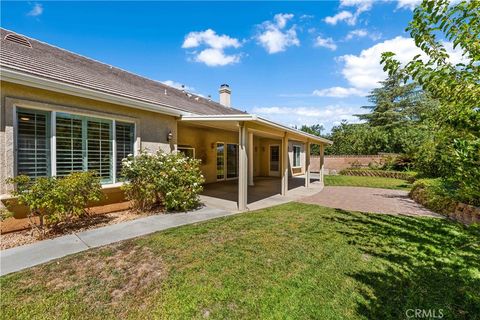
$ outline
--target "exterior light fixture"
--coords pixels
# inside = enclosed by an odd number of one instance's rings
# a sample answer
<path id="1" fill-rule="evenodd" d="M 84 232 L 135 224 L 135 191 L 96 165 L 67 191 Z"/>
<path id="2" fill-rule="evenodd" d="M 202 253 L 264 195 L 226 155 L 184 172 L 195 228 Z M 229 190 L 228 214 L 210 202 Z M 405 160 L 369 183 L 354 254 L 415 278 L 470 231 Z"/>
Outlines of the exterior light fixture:
<path id="1" fill-rule="evenodd" d="M 173 138 L 173 134 L 171 130 L 170 130 L 167 136 L 167 141 L 170 142 L 171 142 Z"/>

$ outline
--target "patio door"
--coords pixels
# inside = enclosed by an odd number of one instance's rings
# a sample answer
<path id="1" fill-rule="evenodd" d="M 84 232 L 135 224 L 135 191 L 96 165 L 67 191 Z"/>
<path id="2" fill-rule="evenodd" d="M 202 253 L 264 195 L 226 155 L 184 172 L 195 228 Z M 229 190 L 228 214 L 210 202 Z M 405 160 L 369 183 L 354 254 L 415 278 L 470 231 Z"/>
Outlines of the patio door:
<path id="1" fill-rule="evenodd" d="M 224 180 L 234 179 L 238 178 L 238 166 L 239 152 L 237 144 L 226 144 L 222 142 L 216 142 L 216 153 L 217 175 L 217 181 Z"/>
<path id="2" fill-rule="evenodd" d="M 278 145 L 270 145 L 269 148 L 269 176 L 280 176 L 280 146 Z"/>

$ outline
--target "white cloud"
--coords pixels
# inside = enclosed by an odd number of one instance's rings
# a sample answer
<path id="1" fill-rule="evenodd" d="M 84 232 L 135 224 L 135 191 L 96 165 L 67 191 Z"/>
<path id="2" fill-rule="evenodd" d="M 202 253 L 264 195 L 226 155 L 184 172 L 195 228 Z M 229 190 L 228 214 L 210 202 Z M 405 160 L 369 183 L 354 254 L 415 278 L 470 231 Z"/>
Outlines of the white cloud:
<path id="1" fill-rule="evenodd" d="M 33 7 L 27 14 L 29 16 L 37 17 L 41 15 L 43 12 L 43 8 L 42 4 L 36 3 L 35 3 Z"/>
<path id="2" fill-rule="evenodd" d="M 341 0 L 340 3 L 340 7 L 356 7 L 356 14 L 359 14 L 366 11 L 370 10 L 372 6 L 374 1 L 372 0 Z"/>
<path id="3" fill-rule="evenodd" d="M 383 67 L 380 63 L 382 53 L 389 51 L 396 53 L 396 59 L 403 64 L 409 62 L 415 55 L 419 54 L 425 58 L 425 55 L 415 44 L 412 39 L 399 36 L 376 44 L 369 48 L 363 50 L 357 55 L 343 55 L 337 59 L 343 63 L 341 73 L 348 84 L 348 87 L 337 87 L 315 90 L 313 95 L 335 97 L 342 97 L 363 95 L 370 90 L 379 86 L 379 82 L 383 80 L 387 77 L 387 73 L 383 71 Z M 451 43 L 444 43 L 447 52 L 450 56 L 450 61 L 454 63 L 465 62 L 460 49 L 454 50 Z"/>
<path id="4" fill-rule="evenodd" d="M 353 13 L 349 11 L 345 10 L 341 11 L 333 16 L 329 16 L 324 19 L 325 22 L 332 25 L 336 25 L 339 22 L 345 21 L 349 25 L 355 25 L 360 14 L 366 11 L 370 10 L 373 4 L 373 0 L 340 0 L 340 8 L 348 7 L 352 7 L 356 10 Z"/>
<path id="5" fill-rule="evenodd" d="M 381 34 L 377 32 L 370 32 L 365 29 L 354 29 L 356 30 L 352 30 L 346 35 L 345 39 L 346 41 L 351 40 L 355 38 L 369 37 L 371 39 L 375 41 L 380 39 L 381 38 Z"/>
<path id="6" fill-rule="evenodd" d="M 415 55 L 420 54 L 425 58 L 425 54 L 417 47 L 412 39 L 399 36 L 397 37 L 377 44 L 367 49 L 361 51 L 360 55 L 345 55 L 339 58 L 344 64 L 342 74 L 352 87 L 369 90 L 378 86 L 378 82 L 385 79 L 387 75 L 384 71 L 380 62 L 382 53 L 389 51 L 394 52 L 398 61 L 404 64 L 411 60 Z M 444 43 L 447 51 L 451 56 L 449 60 L 456 64 L 462 60 L 461 51 L 458 49 L 455 51 L 450 43 Z"/>
<path id="7" fill-rule="evenodd" d="M 326 97 L 331 97 L 342 98 L 352 96 L 365 96 L 366 92 L 362 90 L 356 88 L 350 87 L 351 88 L 340 87 L 336 86 L 338 87 L 333 87 L 325 89 L 315 90 L 314 89 L 313 95 L 317 96 Z"/>
<path id="8" fill-rule="evenodd" d="M 339 22 L 344 21 L 348 24 L 353 26 L 356 22 L 356 18 L 351 12 L 347 11 L 342 11 L 333 16 L 327 16 L 324 20 L 327 24 L 335 25 Z"/>
<path id="9" fill-rule="evenodd" d="M 240 41 L 227 35 L 218 35 L 213 29 L 209 29 L 199 32 L 191 32 L 185 36 L 182 48 L 187 49 L 197 48 L 202 46 L 206 47 L 199 52 L 196 51 L 192 53 L 195 54 L 194 61 L 200 62 L 205 64 L 208 66 L 223 66 L 239 62 L 241 55 L 239 54 L 229 54 L 225 53 L 225 49 L 230 48 L 238 48 L 242 45 Z"/>
<path id="10" fill-rule="evenodd" d="M 328 130 L 334 125 L 339 123 L 343 120 L 346 120 L 350 123 L 359 122 L 358 118 L 352 115 L 356 114 L 365 113 L 365 110 L 357 106 L 353 107 L 349 106 L 331 105 L 325 106 L 303 107 L 256 107 L 252 109 L 252 113 L 257 114 L 287 125 L 293 126 L 295 125 L 299 127 L 304 124 L 308 125 L 321 124 Z"/>
<path id="11" fill-rule="evenodd" d="M 323 38 L 320 36 L 319 36 L 315 39 L 314 46 L 317 47 L 324 47 L 329 49 L 333 51 L 337 49 L 337 45 L 334 42 L 332 38 Z"/>
<path id="12" fill-rule="evenodd" d="M 294 16 L 293 14 L 275 14 L 273 21 L 267 21 L 263 22 L 260 26 L 260 31 L 256 38 L 259 43 L 264 47 L 269 54 L 272 54 L 284 51 L 291 46 L 299 46 L 300 44 L 295 28 L 295 25 L 288 29 L 285 29 L 287 24 Z"/>
<path id="13" fill-rule="evenodd" d="M 404 8 L 412 10 L 414 10 L 416 6 L 417 6 L 423 1 L 421 0 L 398 0 L 397 5 L 397 9 Z"/>

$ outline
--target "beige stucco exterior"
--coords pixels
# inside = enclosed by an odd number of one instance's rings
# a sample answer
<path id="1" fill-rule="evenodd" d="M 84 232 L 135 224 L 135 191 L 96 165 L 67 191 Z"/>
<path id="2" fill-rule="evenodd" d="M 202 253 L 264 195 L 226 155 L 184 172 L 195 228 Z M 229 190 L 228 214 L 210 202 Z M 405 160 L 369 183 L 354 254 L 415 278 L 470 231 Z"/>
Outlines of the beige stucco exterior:
<path id="1" fill-rule="evenodd" d="M 135 148 L 140 149 L 146 149 L 151 152 L 159 150 L 169 152 L 175 149 L 177 135 L 177 118 L 170 116 L 108 103 L 24 86 L 1 81 L 0 85 L 1 91 L 0 120 L 0 157 L 1 161 L 0 172 L 0 194 L 5 194 L 11 188 L 5 184 L 5 179 L 13 176 L 15 172 L 14 131 L 14 107 L 32 108 L 87 115 L 134 122 L 136 127 L 136 133 Z M 167 135 L 171 131 L 174 136 L 170 144 L 167 140 Z"/>
<path id="2" fill-rule="evenodd" d="M 12 186 L 5 184 L 5 179 L 14 176 L 16 171 L 15 146 L 15 108 L 37 109 L 55 112 L 62 112 L 135 123 L 135 152 L 139 150 L 173 152 L 180 146 L 187 146 L 195 149 L 195 157 L 202 160 L 201 168 L 207 183 L 217 182 L 217 157 L 216 143 L 237 144 L 239 152 L 238 165 L 238 200 L 240 210 L 246 209 L 247 184 L 254 185 L 253 177 L 266 176 L 276 176 L 281 178 L 282 196 L 288 191 L 288 177 L 308 173 L 306 166 L 309 160 L 306 155 L 307 145 L 313 141 L 324 143 L 315 137 L 309 137 L 299 132 L 265 120 L 250 119 L 249 121 L 241 121 L 246 114 L 239 115 L 239 120 L 232 119 L 211 121 L 207 119 L 203 124 L 182 116 L 182 118 L 144 110 L 124 105 L 109 103 L 67 94 L 1 81 L 0 120 L 0 197 L 7 200 Z M 104 186 L 108 197 L 101 205 L 123 201 L 123 196 L 118 184 Z M 279 170 L 276 174 L 269 171 L 270 163 L 270 145 L 279 145 Z M 299 167 L 293 167 L 293 145 L 298 145 L 301 149 Z M 172 139 L 168 142 L 168 136 L 171 131 Z M 18 205 L 13 211 L 21 211 Z M 307 174 L 306 187 L 309 180 Z"/>

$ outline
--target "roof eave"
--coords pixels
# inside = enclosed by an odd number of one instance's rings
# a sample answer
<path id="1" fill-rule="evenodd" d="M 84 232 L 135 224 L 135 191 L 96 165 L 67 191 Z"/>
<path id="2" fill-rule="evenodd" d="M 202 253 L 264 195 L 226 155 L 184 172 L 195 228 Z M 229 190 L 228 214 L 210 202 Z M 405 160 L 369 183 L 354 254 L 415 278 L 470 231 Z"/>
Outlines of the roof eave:
<path id="1" fill-rule="evenodd" d="M 124 105 L 128 107 L 175 116 L 191 115 L 191 113 L 173 108 L 173 107 L 141 101 L 103 92 L 82 87 L 33 75 L 15 70 L 10 69 L 0 65 L 0 75 L 2 81 L 10 82 L 36 88 L 58 92 L 80 97 L 97 100 L 110 103 Z"/>
<path id="2" fill-rule="evenodd" d="M 240 114 L 236 115 L 198 115 L 182 116 L 181 121 L 195 122 L 196 121 L 234 121 L 238 122 L 245 121 L 245 122 L 252 121 L 261 123 L 267 126 L 274 127 L 283 131 L 303 136 L 313 142 L 317 142 L 325 144 L 333 144 L 333 142 L 327 139 L 317 136 L 295 129 L 289 127 L 275 122 L 258 116 L 254 114 Z"/>

